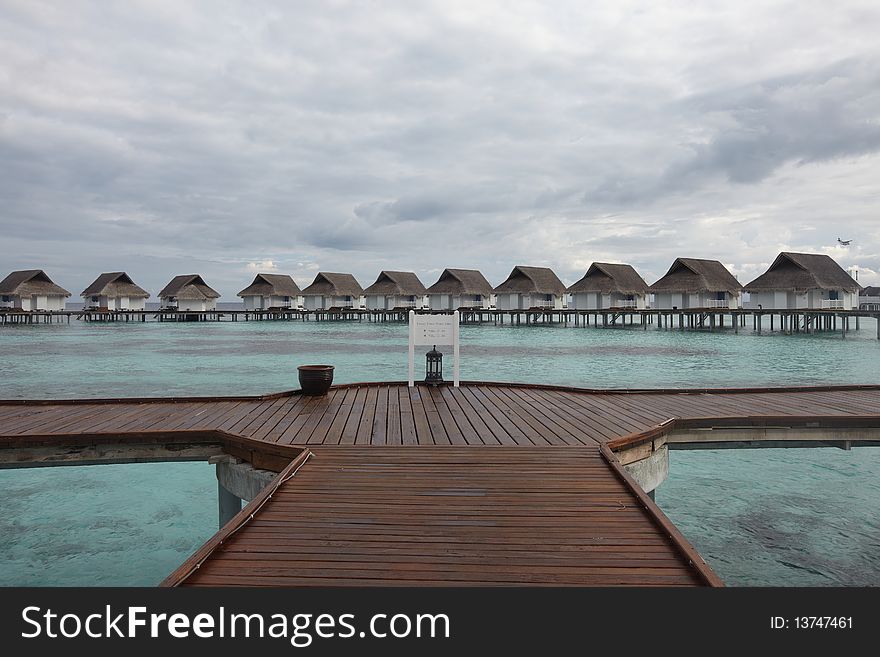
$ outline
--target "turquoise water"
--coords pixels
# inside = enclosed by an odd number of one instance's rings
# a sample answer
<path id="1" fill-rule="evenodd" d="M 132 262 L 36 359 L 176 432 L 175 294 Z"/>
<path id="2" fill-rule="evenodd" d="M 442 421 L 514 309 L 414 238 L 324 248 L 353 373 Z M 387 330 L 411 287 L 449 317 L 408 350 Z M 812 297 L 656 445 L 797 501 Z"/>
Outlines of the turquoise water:
<path id="1" fill-rule="evenodd" d="M 216 531 L 218 523 L 217 485 L 212 466 L 203 463 L 168 463 L 42 468 L 0 471 L 0 498 L 4 511 L 0 516 L 0 586 L 82 585 L 86 586 L 155 585 L 179 565 Z"/>
<path id="2" fill-rule="evenodd" d="M 296 364 L 325 362 L 336 365 L 336 382 L 405 379 L 407 327 L 398 324 L 286 322 L 103 325 L 74 322 L 69 325 L 0 327 L 5 376 L 0 379 L 0 398 L 40 398 L 261 393 L 296 387 Z M 658 503 L 730 585 L 880 585 L 880 449 L 864 448 L 846 452 L 834 449 L 672 452 L 670 478 L 657 492 Z M 211 467 L 204 464 L 159 464 L 0 471 L 0 504 L 10 510 L 0 526 L 0 584 L 151 584 L 160 580 L 216 529 L 216 486 Z M 796 335 L 662 331 L 652 328 L 601 329 L 552 326 L 462 326 L 462 379 L 564 384 L 589 387 L 678 387 L 880 383 L 880 345 L 873 320 L 862 320 L 861 331 L 848 334 Z M 114 563 L 96 574 L 97 563 Z"/>

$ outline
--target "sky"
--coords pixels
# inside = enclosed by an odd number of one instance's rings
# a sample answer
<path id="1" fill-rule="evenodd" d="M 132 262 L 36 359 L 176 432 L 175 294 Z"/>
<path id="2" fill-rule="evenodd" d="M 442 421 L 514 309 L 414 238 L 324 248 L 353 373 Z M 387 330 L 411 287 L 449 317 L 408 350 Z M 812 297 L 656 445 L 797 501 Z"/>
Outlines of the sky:
<path id="1" fill-rule="evenodd" d="M 154 295 L 176 274 L 199 273 L 229 301 L 259 272 L 290 273 L 303 288 L 320 271 L 351 272 L 366 287 L 384 269 L 415 271 L 429 286 L 445 267 L 478 268 L 496 285 L 517 265 L 551 266 L 565 283 L 575 282 L 593 261 L 630 263 L 652 284 L 678 256 L 719 259 L 745 284 L 764 271 L 781 250 L 827 253 L 845 267 L 858 265 L 863 286 L 880 281 L 880 2 L 581 2 L 405 1 L 189 2 L 181 0 L 68 1 L 0 0 L 0 278 L 11 270 L 39 268 L 77 296 L 100 272 L 124 270 Z"/>

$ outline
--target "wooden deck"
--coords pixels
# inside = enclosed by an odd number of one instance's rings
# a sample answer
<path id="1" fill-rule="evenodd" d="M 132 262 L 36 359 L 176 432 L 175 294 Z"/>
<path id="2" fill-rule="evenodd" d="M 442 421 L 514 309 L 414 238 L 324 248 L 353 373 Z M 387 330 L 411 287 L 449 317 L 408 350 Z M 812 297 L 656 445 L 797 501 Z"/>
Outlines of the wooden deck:
<path id="1" fill-rule="evenodd" d="M 168 580 L 168 584 L 595 584 L 719 584 L 718 579 L 648 497 L 631 481 L 610 450 L 634 436 L 648 436 L 669 419 L 726 423 L 792 421 L 808 427 L 812 417 L 880 426 L 880 385 L 772 390 L 594 391 L 546 386 L 467 383 L 458 388 L 379 383 L 339 386 L 320 399 L 287 392 L 263 397 L 118 400 L 0 401 L 0 448 L 91 444 L 105 440 L 171 441 L 211 434 L 223 436 L 230 452 L 264 456 L 263 466 L 280 472 L 278 489 L 259 498 Z"/>
<path id="2" fill-rule="evenodd" d="M 335 387 L 326 397 L 305 397 L 292 392 L 264 397 L 118 400 L 75 400 L 50 402 L 0 401 L 0 441 L 27 442 L 29 437 L 102 433 L 111 434 L 218 430 L 263 442 L 284 445 L 443 445 L 594 446 L 627 435 L 649 429 L 670 418 L 711 418 L 769 416 L 788 417 L 821 416 L 867 416 L 880 414 L 880 386 L 869 386 L 741 391 L 718 390 L 642 392 L 586 391 L 550 387 L 504 384 L 464 383 L 460 388 L 417 386 L 409 389 L 405 384 L 364 384 Z"/>
<path id="3" fill-rule="evenodd" d="M 231 532 L 219 549 L 195 555 L 166 581 L 189 586 L 450 585 L 632 585 L 692 586 L 707 583 L 667 536 L 660 532 L 653 518 L 625 483 L 615 476 L 597 450 L 572 447 L 542 448 L 383 447 L 315 448 L 297 471 L 241 530 Z"/>

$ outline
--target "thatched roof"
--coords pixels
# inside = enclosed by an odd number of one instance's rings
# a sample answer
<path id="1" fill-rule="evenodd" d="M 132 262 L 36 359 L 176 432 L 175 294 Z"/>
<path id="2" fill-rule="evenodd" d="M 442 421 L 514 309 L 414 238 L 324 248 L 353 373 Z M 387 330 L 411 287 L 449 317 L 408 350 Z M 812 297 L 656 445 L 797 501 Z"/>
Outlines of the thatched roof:
<path id="1" fill-rule="evenodd" d="M 241 297 L 252 296 L 278 296 L 295 297 L 301 295 L 300 289 L 291 276 L 280 274 L 257 274 L 251 284 L 247 287 L 239 292 L 237 296 Z"/>
<path id="2" fill-rule="evenodd" d="M 219 298 L 221 295 L 207 285 L 199 274 L 191 274 L 189 275 L 182 275 L 174 277 L 171 281 L 159 294 L 160 298 L 174 297 L 178 299 L 192 300 L 213 299 Z"/>
<path id="3" fill-rule="evenodd" d="M 494 293 L 529 293 L 563 295 L 566 290 L 565 286 L 551 269 L 542 267 L 515 266 L 507 279 L 494 289 Z"/>
<path id="4" fill-rule="evenodd" d="M 427 290 L 415 273 L 411 272 L 387 271 L 383 270 L 374 283 L 364 290 L 364 295 L 382 295 L 421 296 L 426 294 Z"/>
<path id="5" fill-rule="evenodd" d="M 363 294 L 363 289 L 353 275 L 345 273 L 333 273 L 319 272 L 315 278 L 312 284 L 301 291 L 304 296 L 347 296 L 358 297 Z"/>
<path id="6" fill-rule="evenodd" d="M 721 262 L 713 260 L 686 258 L 677 258 L 672 265 L 666 275 L 649 287 L 649 292 L 679 292 L 692 293 L 725 291 L 732 293 L 741 292 L 742 286 Z"/>
<path id="7" fill-rule="evenodd" d="M 483 295 L 487 296 L 492 294 L 492 287 L 482 273 L 476 270 L 460 269 L 445 269 L 437 281 L 427 289 L 427 294 L 478 295 Z"/>
<path id="8" fill-rule="evenodd" d="M 633 267 L 627 264 L 600 263 L 594 262 L 588 269 L 584 277 L 569 287 L 568 292 L 572 293 L 595 292 L 603 294 L 610 294 L 615 293 L 627 295 L 646 294 L 649 286 Z"/>
<path id="9" fill-rule="evenodd" d="M 745 286 L 745 291 L 754 292 L 773 290 L 785 291 L 808 290 L 812 289 L 858 291 L 861 287 L 840 265 L 827 255 L 781 252 L 766 272 Z"/>
<path id="10" fill-rule="evenodd" d="M 52 296 L 59 295 L 70 298 L 71 293 L 54 283 L 43 270 L 24 270 L 12 272 L 0 282 L 0 295 L 27 297 L 34 295 L 41 295 Z"/>
<path id="11" fill-rule="evenodd" d="M 880 287 L 876 286 L 870 286 L 862 289 L 860 295 L 867 297 L 875 297 L 880 296 Z"/>
<path id="12" fill-rule="evenodd" d="M 95 279 L 95 281 L 84 290 L 80 296 L 84 297 L 97 296 L 105 296 L 113 298 L 125 297 L 134 298 L 149 298 L 150 295 L 144 289 L 133 283 L 132 279 L 124 272 L 114 272 L 110 273 L 103 273 Z"/>

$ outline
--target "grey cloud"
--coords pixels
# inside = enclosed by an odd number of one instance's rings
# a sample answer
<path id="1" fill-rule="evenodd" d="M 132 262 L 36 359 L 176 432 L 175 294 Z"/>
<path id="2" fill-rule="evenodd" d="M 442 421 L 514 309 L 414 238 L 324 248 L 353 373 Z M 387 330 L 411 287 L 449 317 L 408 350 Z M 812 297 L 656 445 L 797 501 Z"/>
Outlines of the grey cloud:
<path id="1" fill-rule="evenodd" d="M 755 81 L 751 84 L 693 96 L 668 106 L 669 115 L 686 117 L 692 128 L 700 133 L 702 140 L 677 144 L 669 152 L 669 162 L 659 171 L 641 175 L 618 173 L 606 177 L 584 195 L 584 203 L 606 203 L 624 206 L 653 201 L 662 196 L 685 193 L 713 184 L 713 179 L 721 177 L 737 185 L 761 182 L 790 162 L 803 164 L 875 153 L 880 149 L 880 70 L 875 64 L 857 60 L 845 60 L 818 70 Z"/>
<path id="2" fill-rule="evenodd" d="M 453 4 L 284 2 L 229 4 L 154 1 L 120 6 L 84 0 L 70 3 L 6 3 L 0 11 L 0 232 L 4 239 L 0 270 L 45 266 L 72 289 L 103 270 L 138 267 L 131 275 L 158 287 L 183 270 L 199 270 L 228 298 L 244 285 L 247 263 L 273 260 L 281 271 L 298 271 L 304 261 L 322 269 L 347 269 L 369 282 L 382 267 L 414 268 L 427 280 L 447 266 L 474 266 L 500 281 L 514 264 L 546 264 L 577 278 L 592 259 L 632 261 L 649 277 L 664 270 L 675 255 L 696 255 L 743 263 L 770 261 L 778 248 L 824 249 L 840 232 L 857 236 L 853 249 L 835 256 L 880 271 L 876 210 L 880 103 L 879 46 L 864 7 L 839 2 L 833 11 L 790 12 L 758 3 L 733 6 L 725 22 L 708 12 L 594 6 L 577 3 L 459 6 Z"/>

